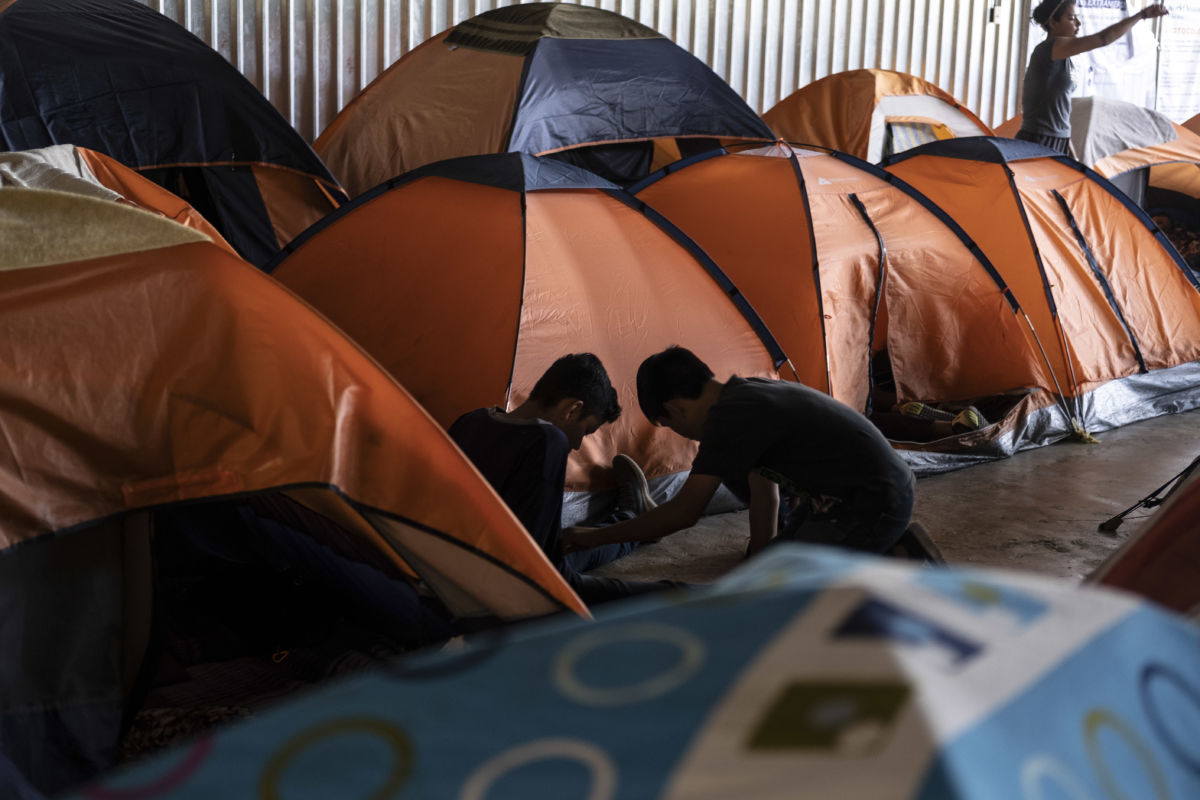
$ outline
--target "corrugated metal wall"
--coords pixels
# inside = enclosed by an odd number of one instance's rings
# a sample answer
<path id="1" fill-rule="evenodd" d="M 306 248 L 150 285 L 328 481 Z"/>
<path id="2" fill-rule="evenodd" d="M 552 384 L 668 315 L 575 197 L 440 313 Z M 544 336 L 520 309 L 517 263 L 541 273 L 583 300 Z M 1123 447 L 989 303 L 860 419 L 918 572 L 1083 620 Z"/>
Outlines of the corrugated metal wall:
<path id="1" fill-rule="evenodd" d="M 1014 114 L 1025 57 L 1029 0 L 583 0 L 583 4 L 615 11 L 658 30 L 706 62 L 761 113 L 798 88 L 833 72 L 864 67 L 882 67 L 916 74 L 940 85 L 990 124 L 999 124 Z M 511 3 L 506 0 L 145 0 L 148 5 L 188 28 L 241 70 L 306 138 L 313 140 L 356 93 L 396 59 L 438 32 L 476 14 Z"/>

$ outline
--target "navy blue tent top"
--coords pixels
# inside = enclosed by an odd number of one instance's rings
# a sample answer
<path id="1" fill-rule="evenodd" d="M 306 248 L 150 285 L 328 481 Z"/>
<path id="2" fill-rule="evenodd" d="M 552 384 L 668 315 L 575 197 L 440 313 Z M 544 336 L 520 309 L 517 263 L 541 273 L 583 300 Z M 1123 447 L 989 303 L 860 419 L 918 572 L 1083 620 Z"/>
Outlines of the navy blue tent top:
<path id="1" fill-rule="evenodd" d="M 453 47 L 464 47 L 523 55 L 530 53 L 542 38 L 579 39 L 625 39 L 664 38 L 657 31 L 622 15 L 602 9 L 570 3 L 542 2 L 516 4 L 481 13 L 456 25 L 447 36 L 446 45 Z"/>
<path id="2" fill-rule="evenodd" d="M 269 273 L 285 258 L 322 230 L 363 205 L 392 190 L 423 178 L 438 177 L 519 192 L 555 189 L 594 189 L 618 191 L 619 186 L 580 167 L 553 159 L 509 152 L 460 157 L 432 163 L 391 179 L 357 196 L 310 227 L 284 247 L 263 269 Z"/>
<path id="3" fill-rule="evenodd" d="M 523 153 L 506 153 L 469 156 L 433 163 L 391 180 L 365 193 L 361 197 L 373 196 L 407 182 L 423 177 L 436 176 L 497 187 L 515 191 L 528 191 L 544 189 L 618 189 L 617 185 L 580 167 L 556 160 L 540 158 Z"/>
<path id="4" fill-rule="evenodd" d="M 531 3 L 503 7 L 477 15 L 455 26 L 445 39 L 445 45 L 510 53 L 526 57 L 527 61 L 507 149 L 542 154 L 588 142 L 622 142 L 675 135 L 775 139 L 769 128 L 728 84 L 689 52 L 652 29 L 612 11 L 565 3 Z"/>
<path id="5" fill-rule="evenodd" d="M 722 289 L 760 337 L 777 368 L 787 359 L 781 348 L 747 300 L 705 252 L 671 222 L 617 185 L 582 168 L 550 158 L 511 152 L 460 157 L 430 164 L 389 180 L 359 195 L 322 219 L 287 244 L 263 269 L 270 274 L 289 256 L 331 225 L 366 204 L 393 190 L 424 178 L 438 177 L 506 189 L 514 192 L 591 189 L 601 190 L 641 214 L 690 253 Z"/>
<path id="6" fill-rule="evenodd" d="M 693 55 L 667 39 L 592 40 L 543 38 L 529 56 L 508 145 L 508 149 L 541 154 L 585 142 L 618 141 L 685 135 L 774 140 L 774 134 L 735 91 Z"/>
<path id="7" fill-rule="evenodd" d="M 58 144 L 74 144 L 110 155 L 128 166 L 142 168 L 171 165 L 257 162 L 289 167 L 336 185 L 336 181 L 306 142 L 248 80 L 216 52 L 175 22 L 134 0 L 18 0 L 0 14 L 0 147 L 9 150 L 33 149 Z"/>
<path id="8" fill-rule="evenodd" d="M 979 137 L 959 137 L 931 142 L 902 152 L 887 158 L 882 162 L 885 167 L 916 156 L 927 155 L 995 163 L 1006 163 L 1045 157 L 1062 158 L 1061 153 L 1045 146 L 1022 140 L 983 136 Z"/>

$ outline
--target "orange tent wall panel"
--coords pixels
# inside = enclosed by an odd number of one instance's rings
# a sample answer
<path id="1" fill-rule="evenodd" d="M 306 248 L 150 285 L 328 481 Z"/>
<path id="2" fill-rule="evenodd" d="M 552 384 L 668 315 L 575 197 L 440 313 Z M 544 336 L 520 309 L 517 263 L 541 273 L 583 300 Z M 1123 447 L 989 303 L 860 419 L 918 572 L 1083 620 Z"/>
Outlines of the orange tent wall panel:
<path id="1" fill-rule="evenodd" d="M 623 409 L 622 417 L 587 439 L 568 467 L 567 489 L 583 490 L 601 480 L 618 451 L 631 455 L 650 477 L 687 471 L 695 452 L 695 444 L 654 425 L 643 416 L 637 404 L 636 371 L 643 359 L 675 343 L 695 351 L 723 379 L 732 374 L 776 377 L 763 342 L 694 257 L 642 214 L 620 201 L 599 192 L 537 192 L 527 195 L 527 261 L 521 328 L 514 367 L 511 407 L 523 401 L 542 372 L 560 355 L 584 350 L 596 353 L 607 368 Z"/>
<path id="2" fill-rule="evenodd" d="M 763 115 L 763 119 L 779 137 L 795 143 L 817 145 L 839 150 L 870 161 L 879 157 L 871 152 L 883 145 L 872 141 L 873 128 L 880 129 L 883 121 L 874 119 L 880 104 L 891 109 L 886 116 L 898 120 L 918 120 L 941 126 L 945 133 L 953 133 L 946 119 L 952 119 L 960 135 L 985 135 L 992 132 L 977 116 L 938 86 L 914 75 L 884 69 L 858 69 L 829 75 L 805 86 L 780 101 Z M 903 102 L 892 102 L 893 97 Z"/>
<path id="3" fill-rule="evenodd" d="M 340 188 L 326 185 L 313 176 L 285 168 L 267 164 L 253 164 L 250 168 L 255 179 L 279 247 L 283 247 L 309 227 L 337 208 L 346 199 Z"/>
<path id="4" fill-rule="evenodd" d="M 893 362 L 895 378 L 904 398 L 931 402 L 967 399 L 1020 387 L 1053 388 L 1025 318 L 1015 313 L 997 282 L 950 227 L 908 193 L 884 180 L 870 165 L 820 152 L 779 147 L 713 157 L 684 166 L 639 189 L 638 196 L 667 216 L 705 249 L 752 303 L 791 360 L 800 379 L 863 411 L 866 407 L 872 354 L 887 346 Z M 880 237 L 885 251 L 883 295 L 880 291 Z M 962 352 L 989 352 L 987 359 L 964 359 Z M 820 306 L 817 302 L 813 255 L 819 268 Z"/>
<path id="5" fill-rule="evenodd" d="M 1130 334 L 1136 340 L 1147 370 L 1172 366 L 1200 358 L 1200 296 L 1150 230 L 1130 212 L 1118 198 L 1072 168 L 1049 158 L 1017 162 L 1012 167 L 1052 286 L 1060 320 L 1070 345 L 1076 380 L 1083 389 L 1140 370 Z M 1103 287 L 1087 262 L 1087 255 L 1071 225 L 1072 218 L 1106 279 L 1121 315 L 1113 310 Z M 1056 189 L 1070 208 L 1069 218 L 1052 191 Z"/>
<path id="6" fill-rule="evenodd" d="M 947 209 L 991 259 L 1032 321 L 1065 395 L 1080 395 L 1108 381 L 1140 372 L 1139 352 L 1147 370 L 1179 365 L 1200 358 L 1200 297 L 1176 261 L 1141 218 L 1103 185 L 1069 164 L 1052 157 L 1024 158 L 1002 163 L 940 157 L 926 153 L 900 160 L 887 168 Z"/>
<path id="7" fill-rule="evenodd" d="M 929 400 L 964 400 L 1019 388 L 1053 389 L 1053 381 L 1023 312 L 1015 312 L 996 281 L 951 230 L 931 212 L 892 188 L 863 194 L 860 198 L 886 245 L 889 265 L 883 305 L 887 308 L 888 346 L 898 390 L 901 397 Z M 988 353 L 984 358 L 969 357 L 977 353 Z"/>
<path id="8" fill-rule="evenodd" d="M 780 102 L 763 114 L 763 119 L 778 136 L 795 143 L 816 145 L 838 149 L 862 157 L 867 153 L 871 126 L 871 117 L 878 100 L 875 76 L 871 70 L 857 70 L 824 78 L 807 85 Z"/>
<path id="9" fill-rule="evenodd" d="M 1068 370 L 1070 384 L 1078 387 L 1076 394 L 1086 385 L 1135 374 L 1139 368 L 1133 346 L 1119 319 L 1111 311 L 1102 287 L 1094 277 L 1067 218 L 1051 190 L 1060 190 L 1064 197 L 1077 195 L 1070 187 L 1051 184 L 1030 191 L 1022 185 L 1022 199 L 1026 214 L 1055 303 L 1057 320 L 1062 329 L 1069 357 Z M 1006 268 L 1013 270 L 1021 268 L 1020 264 L 1005 264 Z"/>
<path id="10" fill-rule="evenodd" d="M 430 176 L 376 197 L 337 219 L 280 263 L 273 276 L 318 307 L 404 385 L 444 428 L 460 415 L 475 408 L 503 403 L 508 392 L 522 306 L 524 245 L 521 196 L 514 191 Z"/>
<path id="11" fill-rule="evenodd" d="M 1015 138 L 1016 134 L 1020 129 L 1022 118 L 1022 114 L 1018 114 L 1007 120 L 995 129 L 996 136 L 1006 138 Z"/>
<path id="12" fill-rule="evenodd" d="M 1136 220 L 1131 220 L 1119 199 L 1107 192 L 1084 192 L 1082 183 L 1062 191 L 1072 209 L 1074 218 L 1105 276 L 1114 297 L 1149 369 L 1158 369 L 1200 359 L 1200 294 L 1150 230 Z M 1118 232 L 1114 230 L 1114 221 L 1125 219 Z"/>
<path id="13" fill-rule="evenodd" d="M 1149 185 L 1158 188 L 1182 194 L 1200 201 L 1200 161 L 1193 163 L 1172 163 L 1155 165 L 1150 168 Z"/>
<path id="14" fill-rule="evenodd" d="M 588 438 L 569 463 L 566 488 L 570 491 L 608 489 L 610 459 L 620 451 L 637 458 L 650 478 L 687 470 L 695 445 L 649 424 L 638 409 L 635 386 L 637 368 L 645 357 L 675 343 L 692 348 L 724 374 L 777 376 L 766 332 L 757 330 L 691 249 L 641 212 L 632 199 L 578 168 L 517 154 L 500 154 L 451 161 L 358 201 L 300 243 L 274 270 L 274 276 L 314 304 L 399 379 L 444 427 L 471 409 L 495 405 L 511 409 L 525 400 L 537 379 L 560 355 L 593 351 L 607 367 L 624 412 L 620 420 Z"/>
<path id="15" fill-rule="evenodd" d="M 702 161 L 647 186 L 637 196 L 666 216 L 699 243 L 744 294 L 772 332 L 789 359 L 799 381 L 822 391 L 830 392 L 809 216 L 802 202 L 797 202 L 796 176 L 787 162 L 775 163 L 778 159 L 743 156 L 727 156 Z"/>
<path id="16" fill-rule="evenodd" d="M 564 608 L 583 608 L 515 518 L 425 411 L 354 345 L 268 277 L 210 244 L 200 243 L 52 266 L 0 271 L 0 316 L 12 370 L 27 377 L 5 390 L 4 436 L 9 445 L 0 464 L 0 547 L 143 506 L 305 484 L 330 485 L 420 537 L 437 530 L 467 558 L 471 551 L 527 577 Z M 504 605 L 504 591 L 497 586 L 495 601 Z"/>
<path id="17" fill-rule="evenodd" d="M 236 255 L 233 249 L 215 228 L 198 212 L 183 199 L 161 187 L 107 155 L 85 148 L 77 148 L 78 153 L 96 178 L 107 187 L 137 207 L 156 212 L 174 221 L 203 233 L 219 246 Z"/>
<path id="18" fill-rule="evenodd" d="M 316 152 L 352 197 L 392 178 L 426 164 L 464 154 L 501 152 L 505 151 L 525 58 L 519 55 L 459 47 L 450 52 L 444 40 L 451 31 L 444 31 L 416 48 L 381 74 L 345 107 L 313 144 Z"/>
<path id="19" fill-rule="evenodd" d="M 980 248 L 999 273 L 1032 323 L 1046 355 L 1052 374 L 1063 379 L 1070 374 L 1055 319 L 1047 302 L 1045 285 L 1037 268 L 1037 257 L 1033 242 L 1026 233 L 1026 223 L 1010 182 L 1007 168 L 1002 164 L 925 155 L 904 159 L 888 166 L 887 170 L 911 185 L 947 212 Z"/>

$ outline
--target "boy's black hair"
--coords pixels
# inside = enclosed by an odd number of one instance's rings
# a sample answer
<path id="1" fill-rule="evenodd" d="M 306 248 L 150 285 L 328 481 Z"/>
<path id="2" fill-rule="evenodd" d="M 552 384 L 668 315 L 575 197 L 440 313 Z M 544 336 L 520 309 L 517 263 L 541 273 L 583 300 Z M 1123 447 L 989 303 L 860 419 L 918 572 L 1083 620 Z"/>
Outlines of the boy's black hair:
<path id="1" fill-rule="evenodd" d="M 616 392 L 603 365 L 597 356 L 591 353 L 578 353 L 560 357 L 544 372 L 531 391 L 530 399 L 547 406 L 553 405 L 564 399 L 577 399 L 583 403 L 582 416 L 598 416 L 602 424 L 614 422 L 620 415 L 621 411 Z"/>
<path id="2" fill-rule="evenodd" d="M 665 403 L 676 398 L 694 399 L 699 397 L 708 381 L 714 377 L 712 370 L 691 351 L 674 344 L 665 350 L 645 359 L 640 366 L 637 375 L 638 402 L 643 413 L 653 424 L 666 417 Z"/>
<path id="3" fill-rule="evenodd" d="M 1032 11 L 1032 18 L 1035 23 L 1049 31 L 1049 22 L 1051 18 L 1057 21 L 1062 18 L 1066 5 L 1075 5 L 1075 0 L 1044 0 Z"/>

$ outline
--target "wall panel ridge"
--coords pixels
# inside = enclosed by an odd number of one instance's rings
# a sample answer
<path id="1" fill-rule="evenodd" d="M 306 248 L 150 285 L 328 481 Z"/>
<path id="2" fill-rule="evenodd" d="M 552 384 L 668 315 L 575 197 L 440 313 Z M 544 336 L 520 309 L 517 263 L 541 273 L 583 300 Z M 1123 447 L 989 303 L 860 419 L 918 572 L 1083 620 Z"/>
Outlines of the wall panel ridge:
<path id="1" fill-rule="evenodd" d="M 1015 114 L 1024 64 L 1029 0 L 581 0 L 580 4 L 615 11 L 655 28 L 704 61 L 761 113 L 803 85 L 840 70 L 878 67 L 912 73 L 938 84 L 992 126 Z M 512 4 L 511 0 L 141 0 L 202 38 L 252 81 L 306 139 L 312 141 L 351 99 L 394 61 L 430 37 L 463 20 L 496 7 Z"/>

